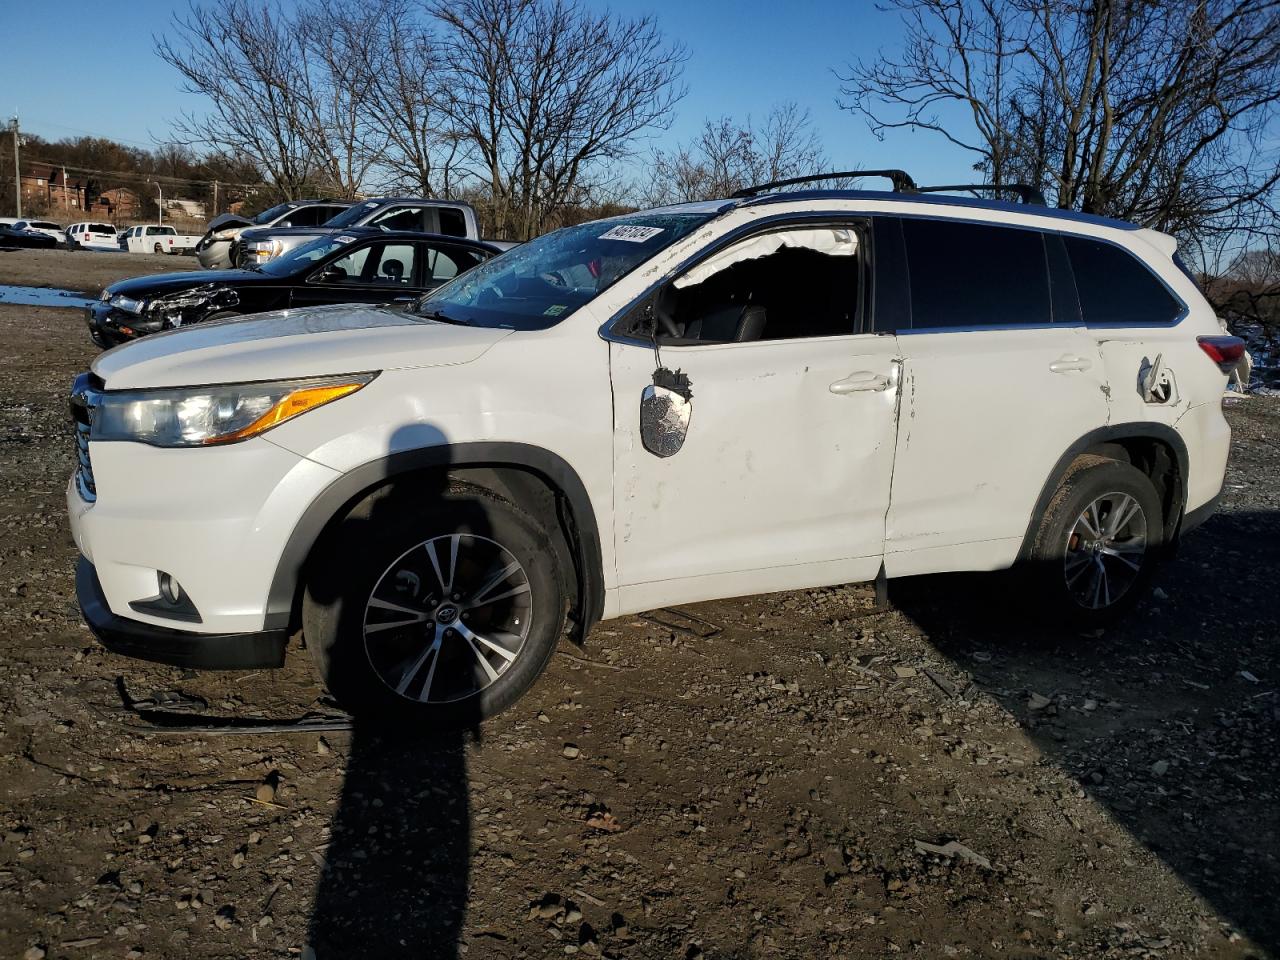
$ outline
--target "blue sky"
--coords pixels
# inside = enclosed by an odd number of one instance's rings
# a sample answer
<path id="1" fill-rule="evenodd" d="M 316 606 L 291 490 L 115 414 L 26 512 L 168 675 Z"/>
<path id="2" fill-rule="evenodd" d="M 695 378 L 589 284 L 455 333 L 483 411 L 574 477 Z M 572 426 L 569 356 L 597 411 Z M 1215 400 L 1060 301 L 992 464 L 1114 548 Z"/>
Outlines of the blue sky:
<path id="1" fill-rule="evenodd" d="M 774 104 L 791 99 L 808 108 L 833 164 L 842 167 L 904 166 L 921 181 L 948 182 L 966 178 L 973 158 L 931 134 L 900 132 L 881 143 L 870 134 L 862 120 L 836 107 L 839 82 L 832 70 L 858 57 L 871 58 L 880 47 L 897 45 L 897 18 L 877 10 L 870 0 L 625 0 L 610 5 L 619 14 L 654 13 L 665 33 L 687 45 L 690 56 L 684 75 L 689 94 L 679 105 L 676 123 L 660 142 L 685 139 L 698 130 L 706 118 L 723 115 L 763 117 Z M 51 139 L 88 133 L 148 147 L 165 138 L 171 120 L 185 109 L 199 110 L 201 100 L 182 93 L 176 73 L 152 53 L 152 36 L 167 29 L 172 12 L 186 10 L 186 0 L 60 0 L 48 10 L 15 0 L 0 0 L 0 36 L 5 36 L 5 83 L 0 84 L 0 112 L 5 118 L 17 111 L 24 129 Z M 604 2 L 584 0 L 590 6 L 602 10 Z"/>

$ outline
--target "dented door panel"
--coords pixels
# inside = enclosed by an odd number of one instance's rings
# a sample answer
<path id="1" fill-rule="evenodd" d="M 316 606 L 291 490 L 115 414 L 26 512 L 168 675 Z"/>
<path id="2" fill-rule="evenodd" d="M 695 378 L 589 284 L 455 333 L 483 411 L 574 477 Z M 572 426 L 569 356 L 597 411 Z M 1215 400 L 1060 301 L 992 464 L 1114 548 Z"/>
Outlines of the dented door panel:
<path id="1" fill-rule="evenodd" d="M 677 453 L 661 458 L 645 448 L 640 431 L 641 398 L 653 381 L 655 358 L 651 347 L 621 341 L 609 344 L 614 401 L 615 531 L 619 583 L 627 586 L 689 579 L 679 595 L 685 600 L 873 577 L 881 560 L 893 456 L 898 388 L 895 337 L 869 335 L 666 348 L 662 363 L 687 375 L 692 396 L 687 435 Z M 790 567 L 800 579 L 760 578 L 759 572 Z"/>

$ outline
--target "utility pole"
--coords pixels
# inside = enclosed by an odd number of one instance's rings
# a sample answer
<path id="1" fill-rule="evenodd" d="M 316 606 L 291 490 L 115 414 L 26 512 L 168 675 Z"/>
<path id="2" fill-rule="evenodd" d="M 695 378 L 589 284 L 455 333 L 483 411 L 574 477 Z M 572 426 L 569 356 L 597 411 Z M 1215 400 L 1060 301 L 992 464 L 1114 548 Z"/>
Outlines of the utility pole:
<path id="1" fill-rule="evenodd" d="M 217 216 L 218 210 L 218 197 L 219 185 L 216 179 L 213 182 L 213 204 L 212 209 L 210 212 L 210 219 Z"/>
<path id="2" fill-rule="evenodd" d="M 163 192 L 161 184 L 157 181 L 156 182 L 159 197 L 158 200 L 158 225 L 163 225 Z"/>
<path id="3" fill-rule="evenodd" d="M 17 218 L 22 218 L 21 187 L 19 160 L 19 118 L 15 115 L 11 118 L 10 127 L 13 138 L 14 160 L 15 195 L 16 214 Z"/>
<path id="4" fill-rule="evenodd" d="M 64 206 L 67 210 L 71 210 L 69 203 L 66 167 L 62 166 L 63 182 Z"/>

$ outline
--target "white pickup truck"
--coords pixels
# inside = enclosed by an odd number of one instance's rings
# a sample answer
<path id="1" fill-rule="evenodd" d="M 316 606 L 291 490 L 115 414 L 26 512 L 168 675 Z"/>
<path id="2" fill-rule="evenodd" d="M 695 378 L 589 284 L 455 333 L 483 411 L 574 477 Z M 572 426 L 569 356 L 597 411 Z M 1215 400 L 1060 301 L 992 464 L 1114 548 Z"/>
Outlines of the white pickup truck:
<path id="1" fill-rule="evenodd" d="M 146 253 L 185 254 L 193 252 L 200 239 L 200 236 L 179 234 L 173 226 L 142 225 L 132 227 L 119 235 L 119 244 L 125 251 L 135 253 Z"/>

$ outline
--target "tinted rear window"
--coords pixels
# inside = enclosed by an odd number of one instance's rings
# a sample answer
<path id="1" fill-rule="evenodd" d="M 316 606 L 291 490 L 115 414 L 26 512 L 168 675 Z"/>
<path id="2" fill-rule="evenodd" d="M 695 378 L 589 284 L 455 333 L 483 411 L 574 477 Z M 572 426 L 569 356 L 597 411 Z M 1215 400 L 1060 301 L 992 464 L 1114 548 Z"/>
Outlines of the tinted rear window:
<path id="1" fill-rule="evenodd" d="M 462 211 L 452 208 L 441 208 L 439 212 L 440 225 L 439 230 L 441 234 L 453 236 L 466 236 L 466 230 L 465 218 Z"/>
<path id="2" fill-rule="evenodd" d="M 116 232 L 113 226 L 106 224 L 94 223 L 96 224 L 90 224 L 89 228 L 91 232 L 114 234 Z"/>
<path id="3" fill-rule="evenodd" d="M 1064 241 L 1070 259 L 1085 323 L 1091 325 L 1125 325 L 1172 322 L 1182 311 L 1182 306 L 1148 268 L 1132 255 L 1119 247 L 1101 241 L 1080 237 L 1065 237 Z"/>
<path id="4" fill-rule="evenodd" d="M 913 328 L 978 327 L 1005 325 L 1046 324 L 1051 320 L 1049 286 L 1043 239 L 1038 231 L 955 222 L 903 218 L 902 225 L 909 267 Z"/>

